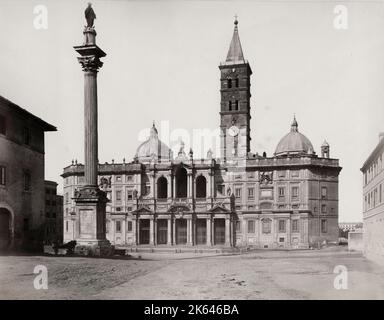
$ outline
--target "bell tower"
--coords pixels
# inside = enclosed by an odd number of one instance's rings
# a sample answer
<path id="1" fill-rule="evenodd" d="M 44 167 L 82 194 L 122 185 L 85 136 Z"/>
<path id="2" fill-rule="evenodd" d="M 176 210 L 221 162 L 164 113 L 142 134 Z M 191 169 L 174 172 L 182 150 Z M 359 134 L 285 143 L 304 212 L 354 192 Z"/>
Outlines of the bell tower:
<path id="1" fill-rule="evenodd" d="M 233 35 L 226 60 L 220 64 L 219 68 L 221 73 L 220 81 L 221 85 L 220 91 L 221 95 L 220 126 L 221 157 L 224 161 L 240 159 L 245 159 L 250 149 L 250 96 L 250 77 L 252 73 L 250 65 L 244 58 L 238 32 L 238 22 L 235 18 Z"/>

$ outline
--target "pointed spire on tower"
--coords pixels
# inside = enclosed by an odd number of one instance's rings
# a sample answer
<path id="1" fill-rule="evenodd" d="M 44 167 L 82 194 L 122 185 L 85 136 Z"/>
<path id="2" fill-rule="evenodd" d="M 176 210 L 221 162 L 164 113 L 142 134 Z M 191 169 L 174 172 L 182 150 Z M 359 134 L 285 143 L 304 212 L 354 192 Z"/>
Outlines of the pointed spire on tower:
<path id="1" fill-rule="evenodd" d="M 239 36 L 238 31 L 238 24 L 237 15 L 235 15 L 234 27 L 234 31 L 230 46 L 225 63 L 228 64 L 241 64 L 245 63 L 244 55 L 243 54 Z"/>

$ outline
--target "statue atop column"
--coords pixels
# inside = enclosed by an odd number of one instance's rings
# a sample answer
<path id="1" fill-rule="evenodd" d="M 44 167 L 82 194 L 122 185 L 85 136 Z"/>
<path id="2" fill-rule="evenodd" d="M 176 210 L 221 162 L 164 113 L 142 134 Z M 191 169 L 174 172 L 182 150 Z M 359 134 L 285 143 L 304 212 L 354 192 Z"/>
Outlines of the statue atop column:
<path id="1" fill-rule="evenodd" d="M 85 16 L 87 23 L 87 28 L 93 28 L 94 26 L 94 21 L 96 18 L 96 16 L 91 3 L 88 3 L 88 6 L 85 11 Z"/>
<path id="2" fill-rule="evenodd" d="M 94 45 L 96 44 L 95 40 L 96 42 L 95 36 L 96 38 L 96 32 L 94 28 L 94 20 L 96 19 L 96 15 L 92 7 L 92 3 L 88 3 L 88 6 L 85 11 L 85 17 L 87 24 L 84 28 L 84 33 L 83 31 L 84 37 L 84 45 Z"/>

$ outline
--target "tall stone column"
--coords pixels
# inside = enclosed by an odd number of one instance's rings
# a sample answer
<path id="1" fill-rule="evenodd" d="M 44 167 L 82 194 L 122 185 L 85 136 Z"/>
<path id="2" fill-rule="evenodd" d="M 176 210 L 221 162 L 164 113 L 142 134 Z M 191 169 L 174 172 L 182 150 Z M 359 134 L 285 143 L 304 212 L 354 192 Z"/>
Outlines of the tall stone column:
<path id="1" fill-rule="evenodd" d="M 79 55 L 78 60 L 82 67 L 84 74 L 84 160 L 85 182 L 84 186 L 75 193 L 76 213 L 79 223 L 79 234 L 76 239 L 77 245 L 75 251 L 80 254 L 103 255 L 108 255 L 112 253 L 112 248 L 109 242 L 106 238 L 106 204 L 108 200 L 105 192 L 99 189 L 97 184 L 98 168 L 98 136 L 97 73 L 103 64 L 99 59 L 107 55 L 96 45 L 96 32 L 93 26 L 93 21 L 87 11 L 86 12 L 88 26 L 83 31 L 84 37 L 84 41 L 83 45 L 73 47 Z"/>

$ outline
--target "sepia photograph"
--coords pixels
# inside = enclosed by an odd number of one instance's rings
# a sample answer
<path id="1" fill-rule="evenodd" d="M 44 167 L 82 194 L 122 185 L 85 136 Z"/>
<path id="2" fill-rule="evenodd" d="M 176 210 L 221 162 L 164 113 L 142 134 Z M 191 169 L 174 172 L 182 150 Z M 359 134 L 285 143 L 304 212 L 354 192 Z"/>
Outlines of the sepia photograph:
<path id="1" fill-rule="evenodd" d="M 203 316 L 243 315 L 241 301 L 274 300 L 384 300 L 384 1 L 257 0 L 253 1 L 136 0 L 0 0 L 0 38 L 1 44 L 0 75 L 0 300 L 121 300 L 140 301 L 140 305 L 131 304 L 144 320 L 161 316 L 184 319 Z"/>

